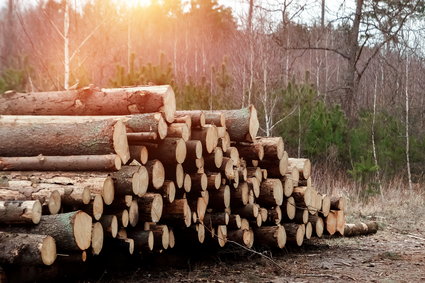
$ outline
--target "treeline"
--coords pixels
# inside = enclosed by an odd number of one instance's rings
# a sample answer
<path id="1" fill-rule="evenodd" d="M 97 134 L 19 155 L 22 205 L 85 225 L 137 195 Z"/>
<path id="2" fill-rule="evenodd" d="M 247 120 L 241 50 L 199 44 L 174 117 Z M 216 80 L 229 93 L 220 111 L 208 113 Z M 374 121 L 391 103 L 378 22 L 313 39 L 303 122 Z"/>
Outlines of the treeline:
<path id="1" fill-rule="evenodd" d="M 70 87 L 82 87 L 91 83 L 102 87 L 144 84 L 172 84 L 181 109 L 203 109 L 238 108 L 253 102 L 260 113 L 262 135 L 281 135 L 285 140 L 286 148 L 292 156 L 308 156 L 323 168 L 341 169 L 363 186 L 377 192 L 381 181 L 396 176 L 402 176 L 415 182 L 424 181 L 425 155 L 425 96 L 420 75 L 425 69 L 419 32 L 413 32 L 412 24 L 419 28 L 423 23 L 421 1 L 356 1 L 356 10 L 343 10 L 341 18 L 325 20 L 312 18 L 306 23 L 295 17 L 299 8 L 309 9 L 302 0 L 288 6 L 285 0 L 276 8 L 282 11 L 281 19 L 260 1 L 246 0 L 246 14 L 236 17 L 232 10 L 221 5 L 216 0 L 154 1 L 148 6 L 127 7 L 111 0 L 106 1 L 93 0 L 80 7 L 69 6 L 69 51 Z M 0 92 L 11 89 L 22 91 L 64 89 L 64 22 L 66 1 L 40 1 L 34 6 L 18 6 L 16 1 L 9 0 L 9 8 L 2 11 L 0 85 Z"/>

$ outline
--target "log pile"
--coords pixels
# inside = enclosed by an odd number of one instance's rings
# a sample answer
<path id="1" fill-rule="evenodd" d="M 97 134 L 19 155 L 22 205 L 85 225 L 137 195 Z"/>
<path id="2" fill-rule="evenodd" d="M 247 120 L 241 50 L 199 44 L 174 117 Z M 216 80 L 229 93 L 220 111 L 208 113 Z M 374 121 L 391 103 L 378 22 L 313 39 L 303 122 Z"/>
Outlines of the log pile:
<path id="1" fill-rule="evenodd" d="M 174 92 L 169 86 L 149 86 L 115 89 L 99 89 L 92 87 L 74 91 L 35 93 L 8 93 L 0 96 L 0 247 L 7 252 L 0 255 L 0 264 L 52 265 L 58 257 L 65 256 L 84 261 L 109 249 L 117 249 L 132 254 L 159 252 L 181 245 L 199 243 L 224 247 L 228 241 L 249 247 L 258 246 L 282 248 L 289 243 L 300 246 L 304 240 L 328 234 L 345 234 L 344 199 L 325 195 L 318 192 L 311 182 L 311 164 L 308 159 L 288 157 L 281 137 L 257 137 L 259 123 L 254 105 L 239 110 L 193 111 L 176 111 Z"/>

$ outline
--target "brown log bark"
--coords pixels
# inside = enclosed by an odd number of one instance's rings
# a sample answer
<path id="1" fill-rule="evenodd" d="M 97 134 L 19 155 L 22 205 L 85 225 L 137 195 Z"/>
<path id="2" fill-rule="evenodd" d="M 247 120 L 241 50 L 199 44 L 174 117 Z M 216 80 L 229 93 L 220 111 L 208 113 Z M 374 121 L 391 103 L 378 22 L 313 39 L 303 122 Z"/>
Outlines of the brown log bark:
<path id="1" fill-rule="evenodd" d="M 314 235 L 320 238 L 321 237 L 322 237 L 324 229 L 324 223 L 323 218 L 317 215 L 309 215 L 309 222 L 312 224 L 313 228 L 313 235 Z"/>
<path id="2" fill-rule="evenodd" d="M 24 234 L 0 232 L 0 248 L 3 252 L 0 253 L 0 264 L 37 265 L 52 265 L 57 257 L 55 240 L 51 236 L 32 234 Z"/>
<path id="3" fill-rule="evenodd" d="M 147 145 L 149 152 L 150 158 L 159 160 L 165 164 L 173 164 L 180 163 L 180 164 L 184 162 L 186 158 L 186 144 L 184 140 L 179 138 L 166 138 L 162 141 L 152 146 Z"/>
<path id="4" fill-rule="evenodd" d="M 195 174 L 190 174 L 192 184 L 191 188 L 191 192 L 197 192 L 204 191 L 207 189 L 208 183 L 208 179 L 206 174 L 204 173 L 193 173 Z"/>
<path id="5" fill-rule="evenodd" d="M 261 182 L 263 178 L 262 178 L 263 176 L 261 170 L 261 168 L 257 167 L 247 167 L 247 177 L 250 178 L 254 177 L 259 181 L 257 182 Z"/>
<path id="6" fill-rule="evenodd" d="M 236 141 L 240 142 L 244 141 L 248 141 L 252 142 L 255 138 L 257 134 L 259 127 L 259 123 L 256 110 L 254 106 L 250 105 L 249 107 L 241 109 L 235 110 L 217 110 L 212 113 L 223 113 L 225 117 L 226 121 L 226 127 L 232 141 Z"/>
<path id="7" fill-rule="evenodd" d="M 135 133 L 127 133 L 127 138 L 129 146 L 130 145 L 142 145 L 145 143 L 155 142 L 158 138 L 158 137 L 157 133 L 153 132 L 139 132 Z"/>
<path id="8" fill-rule="evenodd" d="M 210 191 L 209 194 L 209 199 L 210 199 L 209 203 L 209 207 L 221 210 L 229 207 L 230 205 L 231 196 L 230 187 L 227 185 L 221 185 L 219 189 Z"/>
<path id="9" fill-rule="evenodd" d="M 174 123 L 186 123 L 186 124 L 190 130 L 192 127 L 192 121 L 190 116 L 188 115 L 180 115 L 182 116 L 175 115 Z"/>
<path id="10" fill-rule="evenodd" d="M 197 159 L 201 158 L 203 153 L 202 148 L 202 142 L 199 140 L 188 140 L 187 142 L 186 140 L 187 155 L 186 159 Z"/>
<path id="11" fill-rule="evenodd" d="M 239 151 L 240 156 L 244 158 L 246 160 L 263 160 L 264 156 L 264 149 L 262 145 L 263 144 L 258 143 L 254 142 L 256 143 L 240 143 L 236 145 L 236 146 Z"/>
<path id="12" fill-rule="evenodd" d="M 240 161 L 239 156 L 239 152 L 237 148 L 235 147 L 229 147 L 226 152 L 223 152 L 223 156 L 231 159 L 235 165 L 238 165 Z"/>
<path id="13" fill-rule="evenodd" d="M 309 213 L 307 209 L 305 209 L 297 208 L 295 213 L 294 222 L 298 224 L 307 224 L 307 223 L 309 219 Z"/>
<path id="14" fill-rule="evenodd" d="M 139 209 L 139 220 L 151 222 L 158 222 L 161 218 L 163 211 L 164 204 L 163 201 L 162 196 L 159 194 L 151 193 L 147 193 L 140 198 L 139 197 L 137 201 Z"/>
<path id="15" fill-rule="evenodd" d="M 255 204 L 247 204 L 249 205 L 244 205 L 246 206 L 232 208 L 232 212 L 237 213 L 241 217 L 249 219 L 256 219 L 259 214 L 259 209 L 257 205 Z"/>
<path id="16" fill-rule="evenodd" d="M 140 252 L 145 251 L 152 251 L 154 248 L 155 239 L 154 234 L 152 231 L 148 230 L 148 231 L 137 229 L 136 230 L 132 230 L 128 231 L 128 236 L 134 240 L 135 250 Z"/>
<path id="17" fill-rule="evenodd" d="M 0 224 L 38 224 L 40 221 L 42 213 L 42 207 L 40 201 L 36 200 L 29 200 L 27 201 L 0 201 Z"/>
<path id="18" fill-rule="evenodd" d="M 153 223 L 146 222 L 144 225 L 144 230 L 147 231 L 152 231 L 154 238 L 154 250 L 159 250 L 168 249 L 169 245 L 169 229 L 167 225 L 160 225 Z"/>
<path id="19" fill-rule="evenodd" d="M 170 203 L 171 203 L 174 201 L 176 194 L 176 190 L 174 182 L 169 180 L 165 180 L 164 184 L 159 190 L 164 199 L 165 200 Z"/>
<path id="20" fill-rule="evenodd" d="M 282 182 L 278 179 L 265 179 L 260 185 L 260 194 L 258 198 L 258 203 L 259 203 L 266 206 L 271 206 L 282 205 L 283 199 L 283 189 Z"/>
<path id="21" fill-rule="evenodd" d="M 239 229 L 237 230 L 228 230 L 227 233 L 227 239 L 235 242 L 250 248 L 253 246 L 254 242 L 254 232 L 251 230 L 243 230 Z"/>
<path id="22" fill-rule="evenodd" d="M 207 188 L 207 189 L 211 190 L 218 189 L 220 189 L 219 188 L 221 184 L 221 174 L 219 171 L 218 173 L 212 172 L 206 172 L 208 181 Z"/>
<path id="23" fill-rule="evenodd" d="M 330 209 L 335 210 L 345 210 L 345 198 L 343 197 L 338 196 L 334 196 L 330 198 Z"/>
<path id="24" fill-rule="evenodd" d="M 282 137 L 257 137 L 255 141 L 255 143 L 260 144 L 263 148 L 264 154 L 264 158 L 267 159 L 271 160 L 282 159 L 284 155 L 284 143 Z"/>
<path id="25" fill-rule="evenodd" d="M 192 124 L 192 127 L 196 128 L 200 128 L 205 126 L 206 124 L 205 115 L 204 111 L 200 110 L 183 110 L 181 111 L 176 111 L 175 116 L 179 118 L 186 116 L 190 116 Z"/>
<path id="26" fill-rule="evenodd" d="M 254 229 L 255 240 L 255 244 L 257 245 L 264 246 L 272 248 L 278 247 L 279 248 L 284 248 L 287 240 L 287 237 L 285 229 L 283 226 L 277 225 L 279 226 L 268 226 L 258 227 Z"/>
<path id="27" fill-rule="evenodd" d="M 85 171 L 118 171 L 121 167 L 121 160 L 118 155 L 108 154 L 110 155 L 88 155 L 66 156 L 45 156 L 41 155 L 28 157 L 0 157 L 0 170 L 7 171 Z"/>
<path id="28" fill-rule="evenodd" d="M 245 182 L 243 182 L 239 184 L 237 188 L 230 190 L 231 197 L 231 201 L 232 205 L 236 205 L 239 206 L 248 204 L 249 192 L 249 188 L 247 183 Z"/>
<path id="29" fill-rule="evenodd" d="M 218 144 L 218 135 L 217 130 L 215 126 L 206 126 L 199 129 L 195 128 L 196 129 L 192 129 L 191 135 L 192 139 L 201 141 L 203 147 L 203 151 L 205 151 L 205 153 L 212 153 L 215 147 L 216 148 Z"/>
<path id="30" fill-rule="evenodd" d="M 168 126 L 167 137 L 174 138 L 180 138 L 184 140 L 186 143 L 190 138 L 191 134 L 191 130 L 186 123 L 173 123 Z"/>
<path id="31" fill-rule="evenodd" d="M 169 123 L 173 122 L 176 107 L 175 96 L 171 87 L 167 85 L 162 86 L 143 86 L 127 88 L 103 89 L 101 90 L 89 87 L 77 90 L 66 91 L 44 92 L 16 93 L 3 94 L 0 99 L 0 113 L 4 115 L 125 115 L 139 113 L 143 113 L 162 112 Z"/>
<path id="32" fill-rule="evenodd" d="M 47 155 L 96 155 L 115 153 L 120 157 L 123 163 L 126 163 L 130 158 L 125 126 L 122 121 L 106 120 L 85 122 L 77 121 L 74 123 L 61 122 L 60 119 L 46 123 L 34 121 L 35 122 L 11 122 L 3 121 L 4 117 L 1 117 L 0 135 L 2 142 L 0 145 L 0 156 L 36 156 L 40 154 Z"/>
<path id="33" fill-rule="evenodd" d="M 226 120 L 224 114 L 210 111 L 203 111 L 205 115 L 205 123 L 214 125 L 218 127 L 226 127 Z"/>
<path id="34" fill-rule="evenodd" d="M 88 204 L 94 195 L 101 194 L 104 200 L 105 204 L 111 204 L 114 198 L 114 185 L 113 180 L 109 177 L 107 173 L 87 172 L 66 172 L 60 171 L 44 172 L 20 171 L 2 172 L 2 181 L 0 184 L 0 199 L 5 200 L 42 199 L 47 200 L 52 192 L 56 190 L 60 194 L 62 203 L 72 205 L 81 203 Z"/>
<path id="35" fill-rule="evenodd" d="M 295 243 L 299 246 L 301 246 L 303 242 L 305 235 L 305 225 L 303 224 L 287 223 L 283 224 L 283 225 L 285 229 L 287 237 L 287 242 Z"/>
<path id="36" fill-rule="evenodd" d="M 18 233 L 43 234 L 52 236 L 56 240 L 56 244 L 59 251 L 67 251 L 84 250 L 89 248 L 91 243 L 92 217 L 81 211 L 74 211 L 76 212 L 65 213 L 54 215 L 46 215 L 41 217 L 41 220 L 38 225 L 28 227 L 18 226 L 4 227 L 3 230 L 7 232 Z"/>
<path id="37" fill-rule="evenodd" d="M 283 218 L 287 220 L 293 220 L 295 217 L 296 209 L 296 205 L 295 201 L 293 197 L 291 197 L 284 199 L 284 200 L 281 207 L 282 208 Z"/>
<path id="38" fill-rule="evenodd" d="M 163 221 L 167 223 L 179 225 L 184 225 L 188 228 L 191 224 L 192 220 L 192 215 L 190 207 L 189 207 L 187 199 L 177 199 L 173 201 L 175 202 L 170 203 L 166 203 L 164 204 L 163 213 Z"/>
<path id="39" fill-rule="evenodd" d="M 292 195 L 297 205 L 298 206 L 307 208 L 312 204 L 312 200 L 313 201 L 311 192 L 312 192 L 311 188 L 305 187 L 296 187 L 293 192 Z"/>
<path id="40" fill-rule="evenodd" d="M 228 225 L 228 224 L 230 220 L 229 214 L 225 212 L 213 212 L 209 213 L 206 213 L 203 220 L 203 223 L 209 227 L 213 226 L 222 225 Z"/>
<path id="41" fill-rule="evenodd" d="M 216 147 L 213 151 L 212 153 L 204 153 L 204 166 L 209 169 L 213 171 L 214 171 L 214 168 L 219 168 L 222 166 L 223 160 L 223 152 L 221 148 L 220 147 Z"/>
<path id="42" fill-rule="evenodd" d="M 344 237 L 350 237 L 363 235 L 367 235 L 377 233 L 379 227 L 378 226 L 377 222 L 373 221 L 368 221 L 370 222 L 362 223 L 364 222 L 359 222 L 354 224 L 348 223 L 345 224 L 344 229 Z"/>
<path id="43" fill-rule="evenodd" d="M 262 221 L 265 222 L 267 224 L 271 224 L 276 225 L 282 222 L 282 211 L 280 206 L 276 206 L 276 207 L 269 209 L 267 209 L 267 215 L 266 220 Z"/>
<path id="44" fill-rule="evenodd" d="M 311 173 L 311 163 L 309 159 L 299 158 L 288 158 L 288 166 L 291 168 L 297 168 L 299 172 L 303 179 L 307 179 L 310 177 Z"/>
<path id="45" fill-rule="evenodd" d="M 149 174 L 147 169 L 143 166 L 136 166 L 123 166 L 121 170 L 115 172 L 110 175 L 114 183 L 115 193 L 119 195 L 133 194 L 138 196 L 142 196 L 146 193 L 149 183 Z"/>
<path id="46" fill-rule="evenodd" d="M 184 176 L 185 178 L 184 170 L 182 164 L 178 164 L 174 165 L 165 165 L 164 167 L 165 173 L 165 179 L 173 181 L 177 187 L 178 188 L 182 188 L 184 184 Z"/>
<path id="47" fill-rule="evenodd" d="M 130 161 L 133 160 L 135 160 L 141 164 L 144 165 L 146 164 L 149 158 L 148 150 L 147 147 L 146 147 L 142 145 L 133 145 L 129 147 L 130 153 Z"/>
<path id="48" fill-rule="evenodd" d="M 240 229 L 241 227 L 241 219 L 240 215 L 236 214 L 230 214 L 229 216 L 229 220 L 228 227 L 231 229 Z"/>
<path id="49" fill-rule="evenodd" d="M 101 224 L 106 234 L 112 236 L 110 237 L 115 238 L 117 236 L 118 230 L 118 219 L 116 215 L 102 215 L 102 216 L 99 221 Z"/>

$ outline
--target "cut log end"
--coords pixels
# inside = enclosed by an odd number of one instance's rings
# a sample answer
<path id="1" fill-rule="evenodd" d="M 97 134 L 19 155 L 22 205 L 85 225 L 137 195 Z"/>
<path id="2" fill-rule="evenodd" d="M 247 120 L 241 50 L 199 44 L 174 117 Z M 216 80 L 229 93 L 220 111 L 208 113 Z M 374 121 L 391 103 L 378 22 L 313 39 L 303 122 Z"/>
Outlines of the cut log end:
<path id="1" fill-rule="evenodd" d="M 185 192 L 189 192 L 191 191 L 192 183 L 191 178 L 189 174 L 185 174 L 184 179 L 184 185 L 183 185 Z"/>
<path id="2" fill-rule="evenodd" d="M 257 114 L 257 111 L 253 105 L 252 104 L 249 108 L 250 113 L 249 124 L 249 137 L 247 137 L 249 141 L 254 141 L 254 140 L 257 135 L 259 128 L 259 122 Z"/>
<path id="3" fill-rule="evenodd" d="M 157 222 L 161 219 L 163 208 L 163 200 L 161 196 L 162 195 L 157 194 L 156 193 L 152 202 L 151 218 L 153 222 Z"/>
<path id="4" fill-rule="evenodd" d="M 177 163 L 181 163 L 180 164 L 184 162 L 186 158 L 187 152 L 186 144 L 184 140 L 182 139 L 178 139 L 176 145 L 176 159 Z"/>
<path id="5" fill-rule="evenodd" d="M 56 245 L 54 238 L 50 236 L 46 236 L 43 241 L 42 243 L 41 250 L 41 254 L 42 262 L 46 265 L 52 265 L 55 261 L 57 256 Z"/>
<path id="6" fill-rule="evenodd" d="M 95 220 L 99 220 L 101 217 L 103 213 L 104 208 L 103 206 L 104 202 L 102 196 L 100 195 L 96 195 L 93 201 L 93 218 L 94 216 Z"/>
<path id="7" fill-rule="evenodd" d="M 102 196 L 104 201 L 106 205 L 111 205 L 114 199 L 115 192 L 113 179 L 111 177 L 107 177 L 104 182 L 102 192 Z"/>
<path id="8" fill-rule="evenodd" d="M 59 213 L 61 206 L 61 197 L 60 193 L 56 190 L 50 194 L 50 196 L 48 202 L 48 207 L 50 214 L 55 214 Z M 87 203 L 86 204 L 90 202 L 90 191 L 91 190 L 87 189 L 89 194 Z"/>
<path id="9" fill-rule="evenodd" d="M 162 111 L 163 109 L 165 119 L 168 123 L 172 123 L 174 120 L 175 115 L 176 111 L 176 103 L 175 94 L 171 86 L 167 86 L 167 90 L 166 91 L 163 95 L 163 103 L 164 105 Z"/>
<path id="10" fill-rule="evenodd" d="M 85 250 L 89 248 L 91 243 L 92 227 L 92 218 L 87 214 L 81 211 L 80 211 L 75 214 L 74 219 L 73 228 L 73 232 L 76 244 L 81 250 Z"/>
<path id="11" fill-rule="evenodd" d="M 119 120 L 115 123 L 113 137 L 113 143 L 114 149 L 116 153 L 120 158 L 123 164 L 126 164 L 130 158 L 130 153 L 129 148 L 126 131 L 126 127 L 123 122 Z"/>
<path id="12" fill-rule="evenodd" d="M 104 236 L 103 228 L 100 222 L 97 222 L 93 224 L 92 229 L 92 234 L 91 243 L 92 251 L 94 255 L 99 255 L 101 251 L 103 246 Z"/>

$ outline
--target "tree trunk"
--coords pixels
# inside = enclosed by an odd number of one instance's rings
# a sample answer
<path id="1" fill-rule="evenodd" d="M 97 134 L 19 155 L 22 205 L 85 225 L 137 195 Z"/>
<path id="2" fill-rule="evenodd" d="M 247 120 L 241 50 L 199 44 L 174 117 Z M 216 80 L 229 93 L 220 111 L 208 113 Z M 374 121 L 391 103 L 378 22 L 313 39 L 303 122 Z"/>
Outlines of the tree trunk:
<path id="1" fill-rule="evenodd" d="M 80 122 L 70 123 L 58 121 L 54 123 L 39 123 L 15 122 L 13 123 L 1 122 L 0 131 L 0 137 L 2 141 L 0 144 L 0 156 L 35 156 L 40 154 L 47 155 L 87 155 L 117 153 L 125 164 L 130 158 L 125 126 L 121 121 L 104 120 L 102 121 Z"/>
<path id="2" fill-rule="evenodd" d="M 0 224 L 38 224 L 40 221 L 42 213 L 42 209 L 40 201 L 36 200 L 29 200 L 27 201 L 0 201 Z"/>
<path id="3" fill-rule="evenodd" d="M 20 233 L 40 234 L 52 236 L 56 240 L 56 244 L 59 251 L 70 251 L 85 250 L 89 248 L 91 244 L 92 226 L 92 217 L 81 211 L 74 211 L 76 212 L 65 213 L 54 215 L 50 215 L 42 216 L 38 225 L 27 227 L 21 227 L 15 226 L 2 228 L 5 232 Z"/>
<path id="4" fill-rule="evenodd" d="M 15 93 L 5 94 L 0 97 L 0 113 L 4 115 L 126 115 L 140 113 L 145 113 L 162 112 L 169 123 L 173 122 L 176 106 L 174 92 L 170 86 L 166 85 L 162 86 L 148 86 L 127 88 L 105 89 L 100 90 L 88 87 L 78 90 L 49 92 Z"/>
<path id="5" fill-rule="evenodd" d="M 3 264 L 36 265 L 52 265 L 56 259 L 57 254 L 56 251 L 56 245 L 55 241 L 51 236 L 32 234 L 23 234 L 0 232 L 0 248 L 3 252 L 0 255 L 0 263 Z"/>

